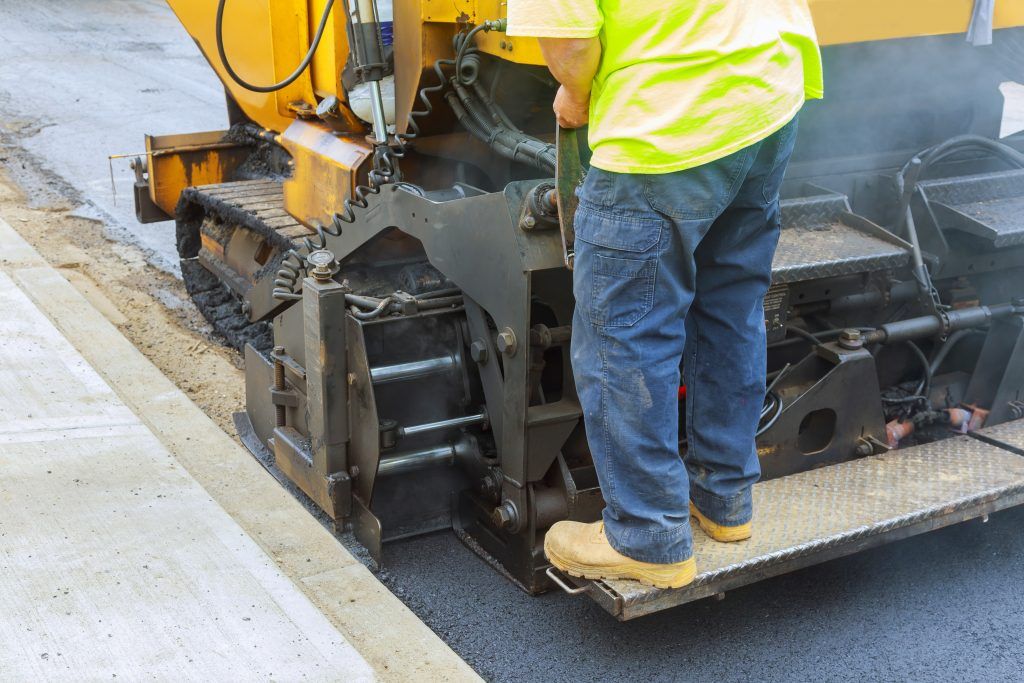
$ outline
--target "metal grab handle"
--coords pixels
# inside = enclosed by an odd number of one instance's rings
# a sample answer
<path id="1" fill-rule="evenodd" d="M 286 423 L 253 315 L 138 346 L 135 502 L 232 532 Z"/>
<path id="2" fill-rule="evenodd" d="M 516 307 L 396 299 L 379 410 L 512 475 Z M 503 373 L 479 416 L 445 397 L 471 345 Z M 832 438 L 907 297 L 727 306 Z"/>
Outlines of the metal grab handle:
<path id="1" fill-rule="evenodd" d="M 556 574 L 554 566 L 550 566 L 545 571 L 546 575 L 567 594 L 575 596 L 586 592 L 590 589 L 590 585 L 575 588 L 571 587 L 563 581 L 561 577 Z"/>

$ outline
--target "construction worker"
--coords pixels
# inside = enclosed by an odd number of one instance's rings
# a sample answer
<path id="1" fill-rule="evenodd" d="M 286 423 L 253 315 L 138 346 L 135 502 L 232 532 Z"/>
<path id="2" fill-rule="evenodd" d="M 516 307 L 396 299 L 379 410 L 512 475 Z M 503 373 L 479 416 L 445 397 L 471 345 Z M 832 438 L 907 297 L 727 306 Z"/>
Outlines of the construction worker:
<path id="1" fill-rule="evenodd" d="M 560 571 L 592 579 L 629 578 L 664 589 L 692 583 L 696 573 L 690 515 L 712 539 L 725 542 L 748 539 L 752 532 L 752 488 L 760 473 L 754 438 L 765 395 L 766 347 L 763 306 L 780 229 L 779 191 L 797 132 L 797 116 L 806 99 L 823 96 L 821 60 L 807 0 L 508 0 L 508 35 L 538 37 L 547 65 L 561 85 L 554 101 L 555 118 L 566 129 L 588 125 L 593 165 L 578 193 L 572 361 L 590 446 L 606 506 L 600 523 L 559 522 L 546 533 L 545 553 Z M 679 459 L 679 390 L 681 364 L 686 388 L 686 457 Z"/>

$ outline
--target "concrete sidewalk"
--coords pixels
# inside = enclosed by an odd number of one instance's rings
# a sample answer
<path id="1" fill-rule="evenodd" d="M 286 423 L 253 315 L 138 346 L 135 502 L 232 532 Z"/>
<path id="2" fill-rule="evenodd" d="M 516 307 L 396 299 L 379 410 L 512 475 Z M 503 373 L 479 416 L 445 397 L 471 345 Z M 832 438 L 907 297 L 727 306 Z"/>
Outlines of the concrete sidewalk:
<path id="1" fill-rule="evenodd" d="M 121 678 L 335 680 L 474 680 L 474 672 L 393 596 L 251 458 L 200 411 L 17 234 L 0 219 L 0 510 L 0 677 L 5 680 Z"/>

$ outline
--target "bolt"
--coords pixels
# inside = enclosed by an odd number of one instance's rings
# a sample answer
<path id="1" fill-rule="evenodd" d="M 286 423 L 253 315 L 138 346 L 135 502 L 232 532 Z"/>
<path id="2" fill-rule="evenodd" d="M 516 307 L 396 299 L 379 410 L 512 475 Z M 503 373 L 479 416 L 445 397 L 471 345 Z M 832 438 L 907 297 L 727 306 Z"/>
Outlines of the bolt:
<path id="1" fill-rule="evenodd" d="M 502 40 L 501 42 L 500 40 L 500 49 L 505 50 L 507 45 L 506 41 Z"/>
<path id="2" fill-rule="evenodd" d="M 354 465 L 349 468 L 349 474 L 352 479 L 357 478 L 359 474 L 359 467 L 356 465 Z"/>
<path id="3" fill-rule="evenodd" d="M 492 522 L 498 527 L 502 529 L 511 529 L 518 524 L 518 512 L 514 504 L 510 500 L 496 507 L 492 514 Z"/>
<path id="4" fill-rule="evenodd" d="M 843 330 L 840 334 L 838 342 L 840 347 L 850 350 L 855 350 L 863 347 L 863 335 L 859 330 L 851 328 Z"/>
<path id="5" fill-rule="evenodd" d="M 497 347 L 501 353 L 510 356 L 514 356 L 517 349 L 517 342 L 515 334 L 511 328 L 507 327 L 497 335 Z"/>
<path id="6" fill-rule="evenodd" d="M 521 226 L 524 230 L 528 230 L 533 229 L 536 225 L 536 220 L 533 215 L 527 214 L 522 218 L 521 222 Z"/>
<path id="7" fill-rule="evenodd" d="M 872 446 L 867 442 L 861 441 L 863 442 L 859 443 L 856 449 L 856 454 L 861 457 L 864 457 L 872 454 L 873 450 Z"/>
<path id="8" fill-rule="evenodd" d="M 488 352 L 487 347 L 484 341 L 479 339 L 472 342 L 470 349 L 470 353 L 472 360 L 481 365 L 486 363 L 488 359 Z"/>

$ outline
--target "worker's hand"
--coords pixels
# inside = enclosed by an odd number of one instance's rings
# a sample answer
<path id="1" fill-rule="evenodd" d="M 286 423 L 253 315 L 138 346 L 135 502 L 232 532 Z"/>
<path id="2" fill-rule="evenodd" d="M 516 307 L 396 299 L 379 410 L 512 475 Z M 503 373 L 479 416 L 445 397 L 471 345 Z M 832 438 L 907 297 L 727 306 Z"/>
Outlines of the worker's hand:
<path id="1" fill-rule="evenodd" d="M 556 95 L 553 107 L 559 126 L 570 129 L 580 128 L 588 123 L 589 117 L 589 94 L 585 99 L 580 99 L 568 90 L 565 86 L 561 86 Z"/>

